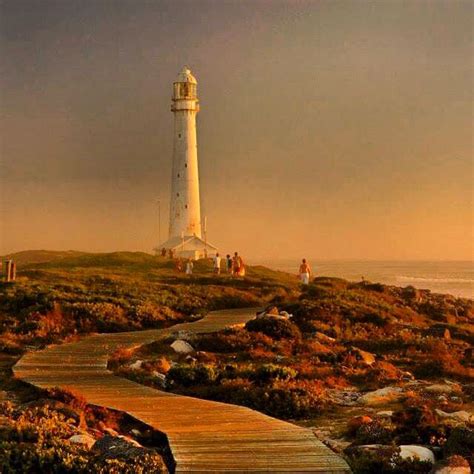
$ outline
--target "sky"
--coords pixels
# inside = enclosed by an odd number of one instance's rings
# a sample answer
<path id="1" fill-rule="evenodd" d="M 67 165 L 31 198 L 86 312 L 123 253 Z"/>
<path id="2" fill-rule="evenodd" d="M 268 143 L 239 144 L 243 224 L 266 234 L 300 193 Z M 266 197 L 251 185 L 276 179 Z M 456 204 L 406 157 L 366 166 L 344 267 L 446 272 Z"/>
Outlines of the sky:
<path id="1" fill-rule="evenodd" d="M 474 4 L 468 0 L 382 1 L 76 0 L 2 0 L 0 7 L 1 128 L 0 209 L 0 254 L 29 249 L 109 251 L 136 250 L 151 252 L 158 240 L 167 238 L 174 116 L 170 111 L 172 84 L 183 65 L 188 65 L 197 79 L 201 110 L 197 118 L 202 214 L 207 216 L 208 239 L 225 253 L 237 250 L 250 259 L 267 258 L 464 260 L 473 258 L 474 224 L 472 140 L 473 98 L 472 25 Z"/>

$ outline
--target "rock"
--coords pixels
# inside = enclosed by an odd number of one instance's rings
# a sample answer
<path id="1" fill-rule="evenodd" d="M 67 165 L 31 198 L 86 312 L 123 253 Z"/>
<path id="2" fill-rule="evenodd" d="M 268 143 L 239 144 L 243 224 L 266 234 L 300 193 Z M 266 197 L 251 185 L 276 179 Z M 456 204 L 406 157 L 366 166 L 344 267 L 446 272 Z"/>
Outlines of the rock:
<path id="1" fill-rule="evenodd" d="M 434 464 L 435 458 L 434 453 L 429 449 L 421 446 L 413 445 L 400 445 L 400 457 L 404 459 L 416 459 L 421 461 L 425 461 Z"/>
<path id="2" fill-rule="evenodd" d="M 139 461 L 138 466 L 144 462 L 153 463 L 153 472 L 168 472 L 161 456 L 153 449 L 143 447 L 133 440 L 123 437 L 114 437 L 106 435 L 95 443 L 92 449 L 97 454 L 97 463 L 109 463 L 109 460 L 118 459 L 127 463 L 132 461 L 135 465 Z"/>
<path id="3" fill-rule="evenodd" d="M 343 439 L 326 439 L 322 441 L 332 450 L 337 453 L 342 453 L 347 447 L 351 445 L 351 443 L 350 442 Z"/>
<path id="4" fill-rule="evenodd" d="M 361 396 L 358 400 L 358 402 L 364 405 L 379 405 L 384 403 L 393 402 L 401 400 L 404 396 L 402 388 L 396 387 L 390 387 L 384 387 L 384 388 L 369 392 Z"/>
<path id="5" fill-rule="evenodd" d="M 336 341 L 336 339 L 328 336 L 323 333 L 319 332 L 316 332 L 315 336 L 319 341 L 328 343 L 332 343 Z"/>
<path id="6" fill-rule="evenodd" d="M 348 429 L 351 433 L 356 433 L 357 429 L 364 425 L 371 423 L 373 420 L 370 416 L 364 415 L 360 416 L 358 416 L 353 418 L 348 421 L 347 425 Z"/>
<path id="7" fill-rule="evenodd" d="M 87 434 L 77 434 L 72 436 L 68 439 L 71 443 L 84 446 L 88 448 L 89 449 L 96 443 L 96 439 L 93 437 Z"/>
<path id="8" fill-rule="evenodd" d="M 130 432 L 133 436 L 138 437 L 142 436 L 142 434 L 139 430 L 134 428 Z"/>
<path id="9" fill-rule="evenodd" d="M 391 418 L 394 412 L 391 410 L 388 410 L 384 411 L 380 411 L 376 413 L 377 416 L 383 418 Z"/>
<path id="10" fill-rule="evenodd" d="M 439 384 L 433 384 L 428 386 L 424 388 L 424 392 L 425 391 L 429 393 L 440 394 L 447 394 L 458 393 L 462 391 L 460 386 L 457 384 L 451 383 L 447 382 L 449 383 Z"/>
<path id="11" fill-rule="evenodd" d="M 153 377 L 157 378 L 159 380 L 157 380 L 160 386 L 163 388 L 166 386 L 166 376 L 156 371 L 153 371 L 152 373 Z"/>
<path id="12" fill-rule="evenodd" d="M 102 439 L 98 440 L 93 446 L 93 450 L 99 453 L 108 455 L 109 456 L 115 458 L 115 457 L 132 458 L 136 455 L 141 453 L 143 449 L 139 443 L 130 438 L 126 438 L 122 436 L 115 436 L 105 435 Z"/>
<path id="13" fill-rule="evenodd" d="M 290 319 L 294 316 L 293 315 L 288 313 L 289 312 L 283 311 L 282 310 L 279 314 L 279 316 L 285 319 Z"/>
<path id="14" fill-rule="evenodd" d="M 130 364 L 129 368 L 135 370 L 136 370 L 140 369 L 144 361 L 138 360 L 131 364 Z"/>
<path id="15" fill-rule="evenodd" d="M 266 315 L 270 315 L 279 316 L 280 313 L 279 312 L 278 308 L 275 306 L 271 307 L 266 310 Z"/>
<path id="16" fill-rule="evenodd" d="M 193 352 L 194 352 L 194 348 L 187 342 L 181 339 L 176 339 L 171 345 L 171 346 L 175 352 L 180 353 L 187 354 Z"/>
<path id="17" fill-rule="evenodd" d="M 431 472 L 433 474 L 471 474 L 471 471 L 469 463 L 466 459 L 461 456 L 457 455 L 453 455 L 447 459 L 440 462 L 436 464 Z"/>
<path id="18" fill-rule="evenodd" d="M 355 347 L 351 347 L 351 352 L 355 355 L 357 359 L 362 361 L 367 365 L 372 365 L 375 363 L 376 359 L 375 355 L 371 353 L 367 352 Z"/>
<path id="19" fill-rule="evenodd" d="M 436 414 L 442 418 L 465 423 L 469 423 L 472 419 L 474 422 L 474 416 L 469 413 L 470 412 L 464 411 L 459 411 L 448 413 L 443 411 L 439 409 L 435 409 Z"/>
<path id="20" fill-rule="evenodd" d="M 327 394 L 328 398 L 334 403 L 341 406 L 356 406 L 359 399 L 361 395 L 360 392 L 352 391 L 348 391 L 337 389 L 328 389 Z"/>

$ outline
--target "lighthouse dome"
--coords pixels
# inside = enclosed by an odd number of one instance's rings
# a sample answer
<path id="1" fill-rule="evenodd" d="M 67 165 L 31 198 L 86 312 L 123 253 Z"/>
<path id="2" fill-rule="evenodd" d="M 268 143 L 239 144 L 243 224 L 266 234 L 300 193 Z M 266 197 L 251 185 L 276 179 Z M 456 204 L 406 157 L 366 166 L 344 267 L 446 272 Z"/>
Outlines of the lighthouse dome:
<path id="1" fill-rule="evenodd" d="M 180 73 L 178 75 L 176 83 L 177 82 L 186 82 L 194 84 L 198 84 L 196 79 L 193 75 L 190 70 L 187 66 L 184 66 Z"/>

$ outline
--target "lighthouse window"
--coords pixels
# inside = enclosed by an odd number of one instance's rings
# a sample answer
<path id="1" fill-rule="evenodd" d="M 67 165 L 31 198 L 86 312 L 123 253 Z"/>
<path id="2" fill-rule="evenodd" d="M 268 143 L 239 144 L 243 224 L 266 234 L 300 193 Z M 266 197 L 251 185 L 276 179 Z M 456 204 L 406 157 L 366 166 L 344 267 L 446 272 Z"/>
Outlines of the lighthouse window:
<path id="1" fill-rule="evenodd" d="M 178 179 L 180 176 L 179 172 L 177 175 Z"/>
<path id="2" fill-rule="evenodd" d="M 181 138 L 181 134 L 178 134 L 178 137 Z"/>
<path id="3" fill-rule="evenodd" d="M 179 197 L 179 193 L 177 193 L 177 197 Z"/>
<path id="4" fill-rule="evenodd" d="M 187 167 L 187 163 L 183 166 L 185 166 L 186 169 Z"/>
<path id="5" fill-rule="evenodd" d="M 188 207 L 187 203 L 185 206 L 186 210 Z"/>

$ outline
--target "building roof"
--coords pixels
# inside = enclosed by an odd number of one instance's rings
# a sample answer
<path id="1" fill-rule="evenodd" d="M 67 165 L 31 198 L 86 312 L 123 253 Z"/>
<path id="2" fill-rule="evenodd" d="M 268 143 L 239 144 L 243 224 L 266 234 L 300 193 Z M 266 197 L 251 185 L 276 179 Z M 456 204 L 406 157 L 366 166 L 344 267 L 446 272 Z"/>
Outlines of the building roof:
<path id="1" fill-rule="evenodd" d="M 158 250 L 164 248 L 179 251 L 182 247 L 186 250 L 190 250 L 196 248 L 196 247 L 202 249 L 206 248 L 209 250 L 219 250 L 215 246 L 198 237 L 193 235 L 194 236 L 185 236 L 182 238 L 178 236 L 172 238 L 163 243 L 158 246 Z"/>
<path id="2" fill-rule="evenodd" d="M 178 74 L 176 82 L 187 82 L 195 84 L 197 84 L 197 80 L 196 79 L 193 75 L 190 70 L 187 66 L 184 66 L 180 73 Z"/>

